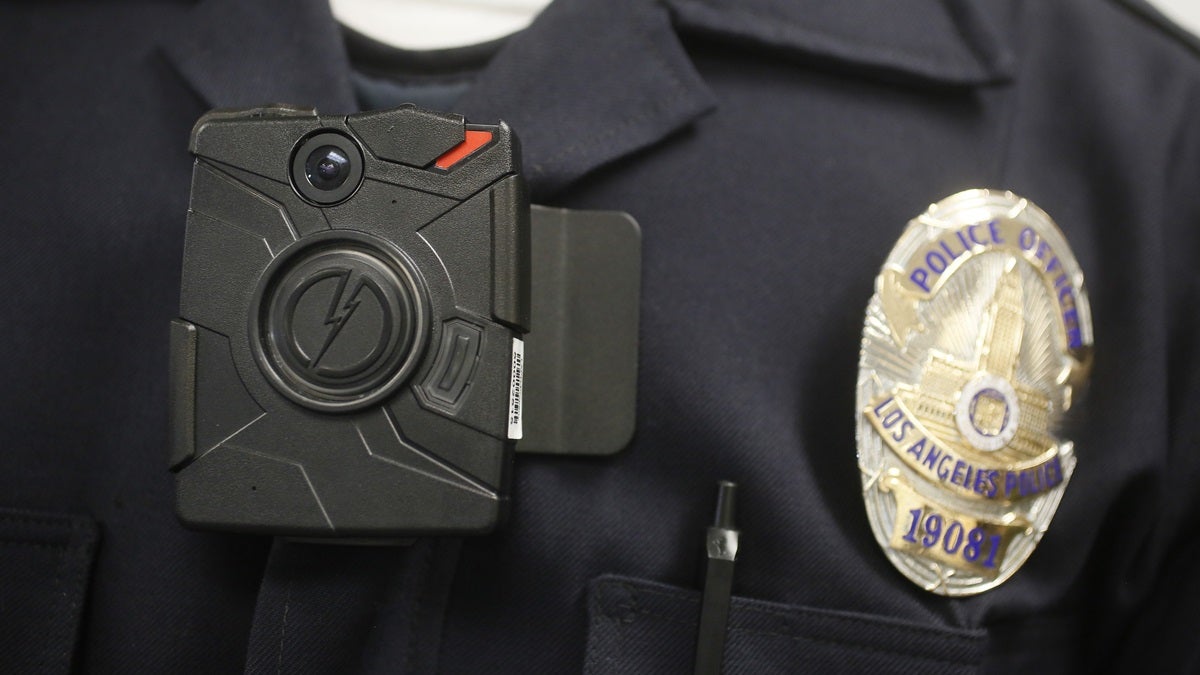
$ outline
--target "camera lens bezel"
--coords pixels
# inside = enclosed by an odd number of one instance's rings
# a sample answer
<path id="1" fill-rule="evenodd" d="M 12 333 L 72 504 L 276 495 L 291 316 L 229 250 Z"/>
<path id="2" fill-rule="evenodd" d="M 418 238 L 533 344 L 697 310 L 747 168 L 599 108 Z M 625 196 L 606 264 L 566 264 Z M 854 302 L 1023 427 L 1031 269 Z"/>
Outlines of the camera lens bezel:
<path id="1" fill-rule="evenodd" d="M 361 184 L 364 171 L 364 162 L 362 152 L 354 141 L 342 132 L 325 129 L 306 136 L 297 145 L 292 154 L 290 176 L 293 187 L 299 196 L 312 203 L 324 206 L 340 203 L 350 198 L 357 190 Z M 314 153 L 326 147 L 333 147 L 341 151 L 347 160 L 349 173 L 343 182 L 334 187 L 328 189 L 316 186 L 308 176 L 308 163 Z"/>

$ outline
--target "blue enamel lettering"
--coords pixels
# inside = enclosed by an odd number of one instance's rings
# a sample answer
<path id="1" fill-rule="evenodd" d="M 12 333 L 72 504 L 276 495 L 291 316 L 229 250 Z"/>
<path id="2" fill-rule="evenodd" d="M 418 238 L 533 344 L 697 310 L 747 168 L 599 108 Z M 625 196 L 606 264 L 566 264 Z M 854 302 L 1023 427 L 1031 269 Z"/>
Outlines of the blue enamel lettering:
<path id="1" fill-rule="evenodd" d="M 965 252 L 971 248 L 971 244 L 969 244 L 964 234 L 964 230 L 960 230 L 955 233 L 964 251 Z"/>
<path id="2" fill-rule="evenodd" d="M 886 429 L 890 429 L 898 423 L 904 416 L 903 411 L 896 409 L 888 413 L 881 421 L 882 426 Z"/>
<path id="3" fill-rule="evenodd" d="M 923 463 L 931 469 L 933 469 L 938 459 L 941 454 L 941 450 L 936 446 L 931 443 L 927 453 L 926 454 Z M 924 445 L 925 439 L 922 439 L 921 444 Z"/>
<path id="4" fill-rule="evenodd" d="M 907 533 L 903 538 L 905 540 L 914 543 L 917 541 L 915 537 L 922 513 L 922 509 L 913 509 L 908 512 L 913 516 L 912 522 Z"/>
<path id="5" fill-rule="evenodd" d="M 990 496 L 987 489 L 988 484 L 986 478 L 992 472 L 983 470 L 977 470 L 973 486 L 973 490 L 978 494 L 986 496 Z"/>
<path id="6" fill-rule="evenodd" d="M 964 485 L 963 478 L 963 471 L 967 464 L 961 460 L 958 460 L 955 464 L 950 482 L 960 485 Z"/>
<path id="7" fill-rule="evenodd" d="M 925 258 L 926 265 L 934 274 L 940 274 L 945 270 L 948 265 L 947 261 L 941 254 L 936 251 L 929 251 Z"/>
<path id="8" fill-rule="evenodd" d="M 947 553 L 953 555 L 957 553 L 962 545 L 964 533 L 964 528 L 961 523 L 955 519 L 947 529 L 943 542 L 943 550 Z"/>
<path id="9" fill-rule="evenodd" d="M 1018 241 L 1021 248 L 1027 251 L 1032 250 L 1036 245 L 1039 239 L 1037 235 L 1032 228 L 1026 227 L 1020 232 Z"/>
<path id="10" fill-rule="evenodd" d="M 924 528 L 926 533 L 921 542 L 927 549 L 937 542 L 940 536 L 942 528 L 943 520 L 942 516 L 937 514 L 932 514 L 925 519 Z"/>
<path id="11" fill-rule="evenodd" d="M 950 473 L 950 471 L 945 465 L 949 463 L 953 458 L 947 453 L 941 459 L 938 465 L 937 474 L 942 481 L 946 481 Z"/>
<path id="12" fill-rule="evenodd" d="M 1005 488 L 1004 493 L 1006 498 L 1011 497 L 1018 488 L 1018 478 L 1016 474 L 1010 471 L 1005 474 Z"/>
<path id="13" fill-rule="evenodd" d="M 918 286 L 927 293 L 931 291 L 927 283 L 928 277 L 928 272 L 923 268 L 918 268 L 910 274 L 910 279 L 914 284 Z"/>
<path id="14" fill-rule="evenodd" d="M 995 567 L 995 562 L 999 547 L 1002 541 L 1001 535 L 992 535 L 990 538 L 990 549 L 988 557 L 984 564 L 985 567 L 991 568 Z"/>
<path id="15" fill-rule="evenodd" d="M 952 262 L 955 259 L 965 251 L 966 247 L 964 245 L 964 251 L 960 251 L 959 253 L 954 253 L 943 239 L 940 243 L 940 248 L 947 254 L 948 260 Z"/>
<path id="16" fill-rule="evenodd" d="M 976 527 L 971 530 L 967 535 L 967 542 L 963 549 L 963 558 L 968 562 L 975 562 L 981 554 L 982 545 L 985 535 L 982 528 Z"/>
<path id="17" fill-rule="evenodd" d="M 999 220 L 993 220 L 988 223 L 989 230 L 993 244 L 1002 244 L 1006 241 L 1000 237 L 999 230 Z"/>
<path id="18" fill-rule="evenodd" d="M 972 225 L 968 228 L 968 232 L 970 239 L 975 245 L 982 246 L 986 245 L 984 241 L 980 240 L 976 234 L 976 229 L 982 226 L 978 225 Z"/>
<path id="19" fill-rule="evenodd" d="M 890 404 L 894 400 L 893 397 L 889 397 L 874 408 L 873 411 L 877 419 L 880 415 L 882 410 Z"/>

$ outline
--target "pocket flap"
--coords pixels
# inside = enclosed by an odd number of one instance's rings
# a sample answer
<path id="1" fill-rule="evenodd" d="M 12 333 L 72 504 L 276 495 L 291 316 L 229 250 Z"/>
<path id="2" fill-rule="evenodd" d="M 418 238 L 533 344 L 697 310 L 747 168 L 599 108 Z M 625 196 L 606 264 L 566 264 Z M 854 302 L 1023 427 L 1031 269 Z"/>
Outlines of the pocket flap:
<path id="1" fill-rule="evenodd" d="M 83 605 L 98 534 L 95 522 L 88 517 L 35 513 L 10 509 L 0 509 L 0 657 L 5 671 L 28 673 L 65 673 L 70 671 L 75 651 Z"/>
<path id="2" fill-rule="evenodd" d="M 730 609 L 723 671 L 727 673 L 866 672 L 972 673 L 978 670 L 986 648 L 986 632 L 910 623 L 883 617 L 775 603 L 734 597 Z M 605 576 L 593 580 L 589 589 L 589 629 L 585 672 L 592 674 L 611 673 L 692 673 L 700 609 L 700 592 L 627 577 Z"/>

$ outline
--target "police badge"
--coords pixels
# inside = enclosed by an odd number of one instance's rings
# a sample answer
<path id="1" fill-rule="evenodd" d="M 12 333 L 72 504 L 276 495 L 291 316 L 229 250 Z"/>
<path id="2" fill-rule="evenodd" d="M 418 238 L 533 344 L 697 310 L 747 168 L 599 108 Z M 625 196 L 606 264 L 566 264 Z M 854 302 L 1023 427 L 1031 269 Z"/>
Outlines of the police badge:
<path id="1" fill-rule="evenodd" d="M 1086 379 L 1092 356 L 1091 318 L 1082 273 L 1061 232 L 1047 214 L 1029 202 L 1008 192 L 970 190 L 947 198 L 910 222 L 882 268 L 866 312 L 857 393 L 857 441 L 864 500 L 875 537 L 892 563 L 913 582 L 934 593 L 950 596 L 972 595 L 993 588 L 1008 579 L 1030 556 L 1052 519 L 1076 463 L 1073 444 L 1057 436 L 1058 427 Z"/>

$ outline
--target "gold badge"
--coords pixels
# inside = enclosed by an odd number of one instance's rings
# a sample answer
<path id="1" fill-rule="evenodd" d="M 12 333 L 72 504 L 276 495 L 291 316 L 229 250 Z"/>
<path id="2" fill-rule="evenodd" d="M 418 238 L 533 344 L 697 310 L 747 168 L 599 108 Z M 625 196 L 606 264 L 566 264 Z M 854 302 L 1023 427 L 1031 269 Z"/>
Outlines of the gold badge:
<path id="1" fill-rule="evenodd" d="M 1028 558 L 1047 529 L 1076 464 L 1073 443 L 1058 436 L 1059 424 L 1087 377 L 1092 355 L 1091 319 L 1082 273 L 1061 232 L 1045 212 L 1009 192 L 971 190 L 949 197 L 910 222 L 883 267 L 866 312 L 859 371 L 857 440 L 864 499 L 875 537 L 892 563 L 908 578 L 929 591 L 948 596 L 974 595 L 1008 580 Z"/>

